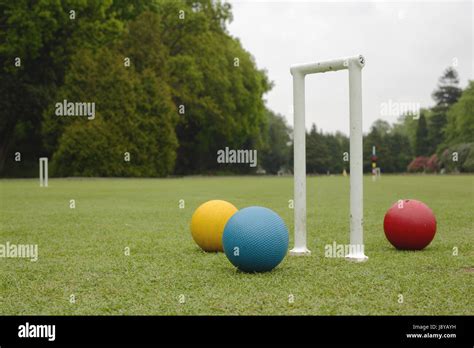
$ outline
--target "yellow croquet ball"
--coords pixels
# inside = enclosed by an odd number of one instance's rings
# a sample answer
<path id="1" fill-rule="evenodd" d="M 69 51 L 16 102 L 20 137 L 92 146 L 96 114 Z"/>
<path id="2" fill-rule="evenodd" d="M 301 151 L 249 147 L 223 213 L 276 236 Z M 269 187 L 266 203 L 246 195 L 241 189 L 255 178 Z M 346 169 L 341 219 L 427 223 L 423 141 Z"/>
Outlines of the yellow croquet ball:
<path id="1" fill-rule="evenodd" d="M 199 206 L 194 213 L 191 220 L 191 231 L 194 241 L 205 251 L 215 252 L 218 251 L 223 251 L 222 238 L 224 228 L 227 222 L 234 213 L 238 211 L 236 207 L 230 203 L 222 200 L 211 200 Z"/>

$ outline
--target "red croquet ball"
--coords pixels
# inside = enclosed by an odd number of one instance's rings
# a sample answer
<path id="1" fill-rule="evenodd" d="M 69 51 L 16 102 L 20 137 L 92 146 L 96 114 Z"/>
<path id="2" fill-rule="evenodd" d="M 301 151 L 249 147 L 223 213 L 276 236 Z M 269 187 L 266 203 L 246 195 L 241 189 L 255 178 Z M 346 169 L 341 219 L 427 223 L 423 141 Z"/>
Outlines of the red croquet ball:
<path id="1" fill-rule="evenodd" d="M 422 202 L 415 200 L 408 199 L 401 200 L 392 205 L 385 215 L 384 220 L 384 231 L 386 236 L 389 241 L 395 248 L 405 250 L 420 250 L 426 247 L 434 238 L 436 231 L 436 219 L 431 209 Z"/>

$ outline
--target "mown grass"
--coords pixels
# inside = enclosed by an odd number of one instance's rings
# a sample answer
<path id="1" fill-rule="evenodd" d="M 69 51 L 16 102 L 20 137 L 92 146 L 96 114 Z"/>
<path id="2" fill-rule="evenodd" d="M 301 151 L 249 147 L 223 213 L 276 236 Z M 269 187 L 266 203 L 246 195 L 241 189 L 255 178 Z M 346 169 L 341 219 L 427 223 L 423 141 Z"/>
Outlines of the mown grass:
<path id="1" fill-rule="evenodd" d="M 378 182 L 371 182 L 370 176 L 365 178 L 365 248 L 370 261 L 360 264 L 351 263 L 341 259 L 324 257 L 324 245 L 334 243 L 349 243 L 349 180 L 341 176 L 308 178 L 308 243 L 313 255 L 306 257 L 287 257 L 273 272 L 262 274 L 247 274 L 236 271 L 223 254 L 205 254 L 194 244 L 189 231 L 189 222 L 194 209 L 203 202 L 215 198 L 228 200 L 240 208 L 252 205 L 263 205 L 278 212 L 289 226 L 291 240 L 293 232 L 293 213 L 287 201 L 292 198 L 292 177 L 234 177 L 163 179 L 51 179 L 49 188 L 39 188 L 37 180 L 0 180 L 0 243 L 39 244 L 39 258 L 36 263 L 26 259 L 0 258 L 0 315 L 32 314 L 85 315 L 131 314 L 160 315 L 181 314 L 205 315 L 209 314 L 348 315 L 474 314 L 474 255 L 473 248 L 474 176 L 385 176 Z M 397 252 L 386 240 L 383 231 L 383 215 L 392 203 L 402 198 L 422 199 L 437 215 L 438 229 L 435 239 L 423 252 Z M 76 209 L 69 209 L 70 199 L 76 200 Z M 181 198 L 185 203 L 185 209 L 178 208 Z M 130 248 L 130 256 L 125 255 L 125 247 Z M 453 256 L 453 248 L 458 248 L 458 256 Z M 72 293 L 77 302 L 70 303 Z M 399 294 L 403 295 L 403 303 L 399 303 Z"/>

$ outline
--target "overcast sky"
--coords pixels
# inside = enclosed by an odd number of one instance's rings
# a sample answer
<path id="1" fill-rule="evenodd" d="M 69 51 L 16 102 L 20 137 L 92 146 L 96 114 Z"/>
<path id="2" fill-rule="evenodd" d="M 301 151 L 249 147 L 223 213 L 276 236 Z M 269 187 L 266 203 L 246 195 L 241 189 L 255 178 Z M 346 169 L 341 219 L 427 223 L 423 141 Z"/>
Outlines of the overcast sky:
<path id="1" fill-rule="evenodd" d="M 473 1 L 455 2 L 373 2 L 369 3 L 308 1 L 304 2 L 286 1 L 228 1 L 232 4 L 234 20 L 228 27 L 231 35 L 239 38 L 243 45 L 255 58 L 258 68 L 266 69 L 275 86 L 266 96 L 267 107 L 287 117 L 288 123 L 292 125 L 292 81 L 289 69 L 290 65 L 363 54 L 367 60 L 363 72 L 363 97 L 364 131 L 368 131 L 373 121 L 380 118 L 393 122 L 397 119 L 395 115 L 381 116 L 382 103 L 395 102 L 418 103 L 423 107 L 433 106 L 431 95 L 443 70 L 454 63 L 461 77 L 461 86 L 465 88 L 468 79 L 473 79 L 474 64 L 473 35 Z M 349 134 L 348 97 L 348 71 L 325 73 L 306 77 L 306 125 L 308 129 L 314 123 L 326 132 L 342 131 Z"/>

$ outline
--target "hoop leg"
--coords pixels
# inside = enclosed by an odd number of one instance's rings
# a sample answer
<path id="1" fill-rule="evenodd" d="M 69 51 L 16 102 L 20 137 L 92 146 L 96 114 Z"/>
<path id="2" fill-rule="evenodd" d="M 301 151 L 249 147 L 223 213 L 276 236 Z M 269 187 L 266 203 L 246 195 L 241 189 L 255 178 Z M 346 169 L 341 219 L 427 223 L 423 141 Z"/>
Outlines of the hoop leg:
<path id="1" fill-rule="evenodd" d="M 311 252 L 307 249 L 306 242 L 306 152 L 305 139 L 306 135 L 305 124 L 305 79 L 303 74 L 299 73 L 293 73 L 293 80 L 294 124 L 294 225 L 294 248 L 290 251 L 290 255 L 307 255 Z"/>
<path id="2" fill-rule="evenodd" d="M 353 62 L 349 62 L 349 81 L 350 103 L 350 248 L 351 252 L 346 257 L 347 260 L 360 262 L 369 259 L 364 255 L 363 232 L 363 150 L 362 141 L 363 137 L 362 130 L 362 106 L 361 67 Z"/>

